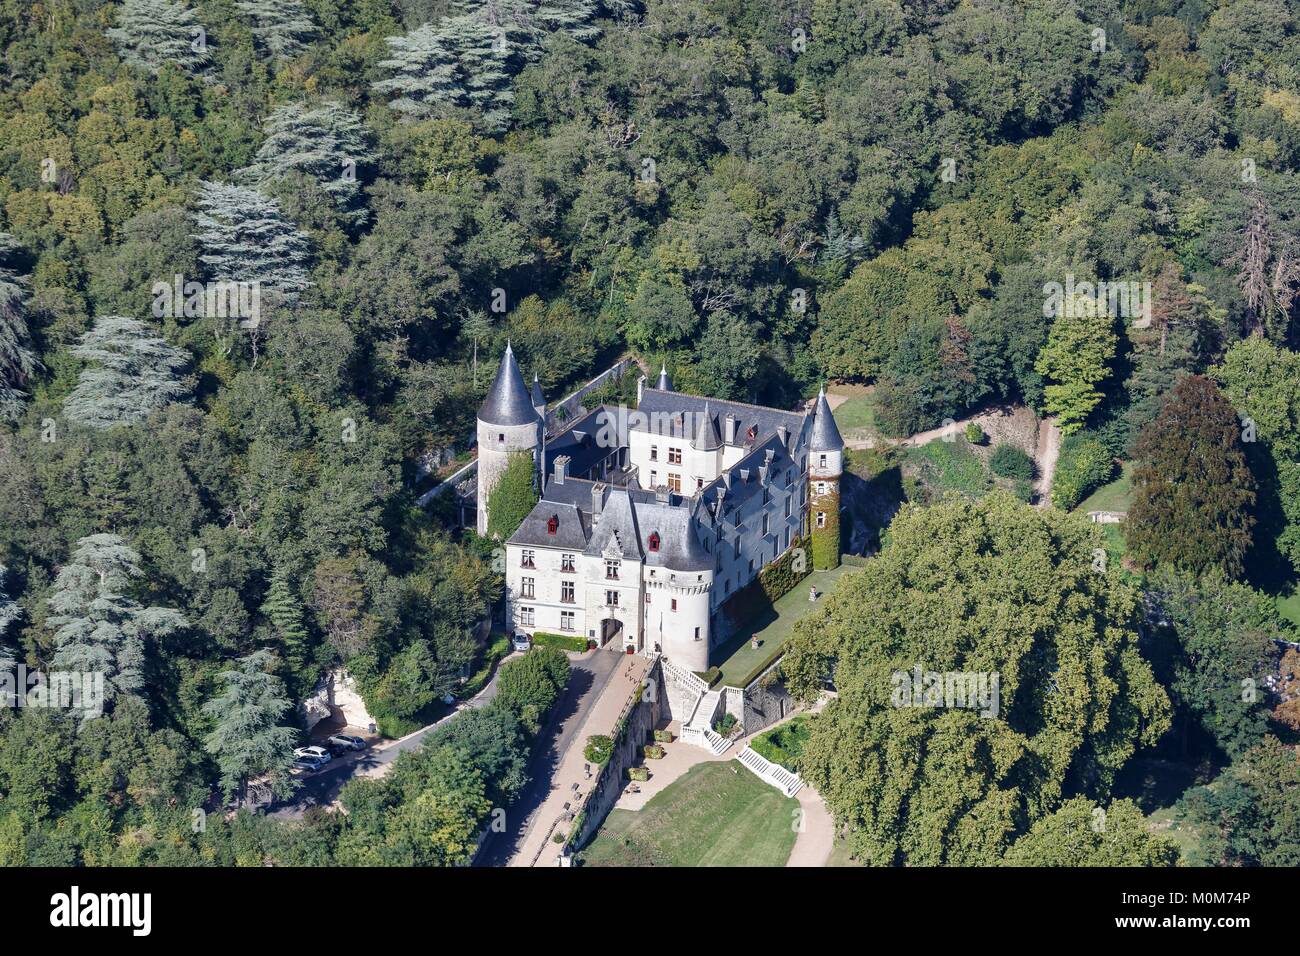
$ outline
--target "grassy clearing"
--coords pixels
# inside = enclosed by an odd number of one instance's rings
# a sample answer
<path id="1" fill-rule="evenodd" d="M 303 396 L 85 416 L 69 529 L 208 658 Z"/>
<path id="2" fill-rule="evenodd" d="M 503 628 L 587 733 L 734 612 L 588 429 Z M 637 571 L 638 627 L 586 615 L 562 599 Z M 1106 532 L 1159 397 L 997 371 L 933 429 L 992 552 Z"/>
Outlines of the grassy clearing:
<path id="1" fill-rule="evenodd" d="M 699 763 L 678 780 L 650 799 L 641 811 L 613 810 L 589 846 L 579 854 L 584 866 L 784 866 L 797 838 L 792 823 L 799 805 L 796 799 L 787 798 L 734 761 Z"/>
<path id="2" fill-rule="evenodd" d="M 833 412 L 833 418 L 842 433 L 857 432 L 878 434 L 873 399 L 869 396 L 860 396 L 851 398 L 839 405 Z"/>
<path id="3" fill-rule="evenodd" d="M 1132 481 L 1133 464 L 1125 462 L 1119 477 L 1099 488 L 1080 503 L 1075 510 L 1084 513 L 1095 511 L 1127 512 L 1133 496 Z"/>

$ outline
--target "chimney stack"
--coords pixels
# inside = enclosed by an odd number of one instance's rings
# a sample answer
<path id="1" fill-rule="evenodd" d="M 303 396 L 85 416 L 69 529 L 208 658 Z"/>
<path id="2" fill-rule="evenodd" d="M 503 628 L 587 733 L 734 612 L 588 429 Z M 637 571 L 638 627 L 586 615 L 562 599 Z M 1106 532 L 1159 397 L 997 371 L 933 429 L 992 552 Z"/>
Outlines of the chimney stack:
<path id="1" fill-rule="evenodd" d="M 736 425 L 736 420 L 734 415 L 728 414 L 725 419 L 725 442 L 729 445 L 735 445 Z"/>
<path id="2" fill-rule="evenodd" d="M 554 473 L 553 480 L 556 485 L 563 485 L 567 474 L 568 467 L 571 461 L 570 456 L 565 455 L 561 455 L 556 457 L 553 463 L 554 467 Z"/>
<path id="3" fill-rule="evenodd" d="M 592 485 L 592 512 L 593 516 L 598 516 L 602 513 L 604 493 L 606 486 L 599 482 Z"/>

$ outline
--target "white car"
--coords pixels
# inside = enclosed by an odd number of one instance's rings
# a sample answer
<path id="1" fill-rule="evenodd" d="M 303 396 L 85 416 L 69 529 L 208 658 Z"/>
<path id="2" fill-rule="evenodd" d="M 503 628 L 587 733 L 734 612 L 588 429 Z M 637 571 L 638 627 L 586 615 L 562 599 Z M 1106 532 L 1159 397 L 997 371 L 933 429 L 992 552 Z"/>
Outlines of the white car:
<path id="1" fill-rule="evenodd" d="M 337 734 L 328 738 L 326 743 L 332 747 L 342 748 L 340 749 L 360 750 L 364 749 L 366 745 L 366 741 L 362 738 L 353 735 L 343 734 Z"/>
<path id="2" fill-rule="evenodd" d="M 326 748 L 319 746 L 307 746 L 295 749 L 294 756 L 301 759 L 307 757 L 314 758 L 322 763 L 326 763 L 333 759 L 331 754 Z"/>

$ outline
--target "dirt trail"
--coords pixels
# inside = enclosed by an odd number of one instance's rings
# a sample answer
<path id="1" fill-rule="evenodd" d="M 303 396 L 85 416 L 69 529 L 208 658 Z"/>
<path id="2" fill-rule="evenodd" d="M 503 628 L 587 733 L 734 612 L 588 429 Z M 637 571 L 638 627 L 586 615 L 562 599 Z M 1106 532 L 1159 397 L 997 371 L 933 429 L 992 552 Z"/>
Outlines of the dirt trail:
<path id="1" fill-rule="evenodd" d="M 1055 418 L 1045 418 L 1040 423 L 1034 457 L 1035 464 L 1038 475 L 1035 485 L 1038 506 L 1044 508 L 1050 506 L 1050 493 L 1053 478 L 1060 451 L 1061 434 Z"/>

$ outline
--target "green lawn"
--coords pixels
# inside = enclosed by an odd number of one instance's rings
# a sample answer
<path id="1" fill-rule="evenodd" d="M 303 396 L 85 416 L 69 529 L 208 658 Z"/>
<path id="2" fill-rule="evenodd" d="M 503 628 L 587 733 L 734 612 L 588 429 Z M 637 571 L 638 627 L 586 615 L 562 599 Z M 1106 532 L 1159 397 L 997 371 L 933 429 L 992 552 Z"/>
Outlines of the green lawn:
<path id="1" fill-rule="evenodd" d="M 588 847 L 579 853 L 584 866 L 665 866 L 694 867 L 783 866 L 788 859 L 796 838 L 794 826 L 798 800 L 784 797 L 734 760 L 699 764 L 652 798 L 641 811 L 613 810 Z"/>
<path id="2" fill-rule="evenodd" d="M 1100 487 L 1077 506 L 1075 510 L 1084 514 L 1093 511 L 1127 512 L 1132 499 L 1132 475 L 1133 467 L 1131 463 L 1124 462 L 1120 476 L 1113 481 Z"/>
<path id="3" fill-rule="evenodd" d="M 1300 589 L 1285 595 L 1277 595 L 1274 599 L 1279 614 L 1285 619 L 1300 626 Z"/>
<path id="4" fill-rule="evenodd" d="M 833 418 L 842 433 L 862 431 L 876 433 L 877 429 L 873 401 L 869 395 L 850 398 L 833 410 Z"/>
<path id="5" fill-rule="evenodd" d="M 819 597 L 818 604 L 836 588 L 840 579 L 850 568 L 844 564 L 833 570 L 812 572 L 790 592 L 776 601 L 772 607 L 758 613 L 725 645 L 716 651 L 715 658 L 722 673 L 721 683 L 733 686 L 741 686 L 740 682 L 788 640 L 796 622 L 815 605 L 808 600 L 810 586 L 815 585 L 823 597 Z M 760 642 L 757 649 L 751 648 L 750 641 L 755 634 Z"/>

